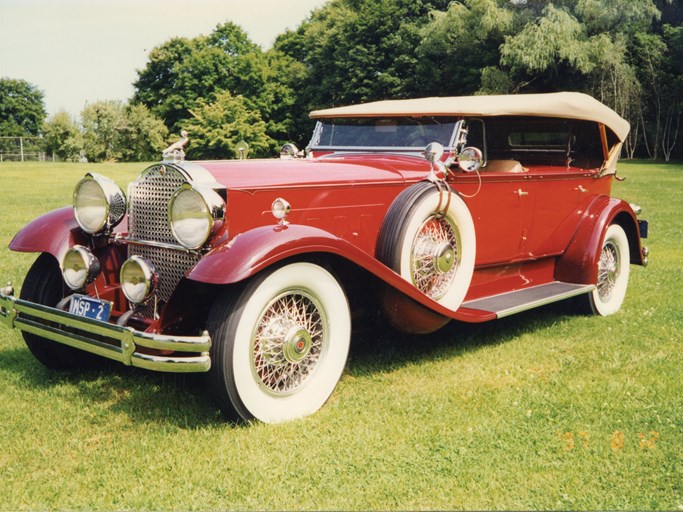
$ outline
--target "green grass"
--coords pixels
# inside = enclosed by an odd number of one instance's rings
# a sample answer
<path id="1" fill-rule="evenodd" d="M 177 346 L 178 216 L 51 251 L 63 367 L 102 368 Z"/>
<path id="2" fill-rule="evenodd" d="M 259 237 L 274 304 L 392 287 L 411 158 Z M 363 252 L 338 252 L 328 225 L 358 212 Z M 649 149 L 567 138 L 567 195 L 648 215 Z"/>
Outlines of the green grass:
<path id="1" fill-rule="evenodd" d="M 651 265 L 647 268 L 632 267 L 630 287 L 622 311 L 609 318 L 574 316 L 559 304 L 482 325 L 452 324 L 432 336 L 401 336 L 386 332 L 355 336 L 347 371 L 328 404 L 311 418 L 276 426 L 257 424 L 239 427 L 222 422 L 199 377 L 166 375 L 120 368 L 98 373 L 67 374 L 48 371 L 31 357 L 18 331 L 0 328 L 0 509 L 384 509 L 683 509 L 683 388 L 681 384 L 683 307 L 683 166 L 622 162 L 619 173 L 629 180 L 615 184 L 615 195 L 640 204 L 650 222 Z M 20 283 L 34 256 L 9 252 L 6 247 L 14 233 L 38 214 L 68 203 L 74 183 L 88 170 L 103 173 L 124 184 L 142 169 L 141 165 L 10 164 L 1 164 L 0 278 Z"/>

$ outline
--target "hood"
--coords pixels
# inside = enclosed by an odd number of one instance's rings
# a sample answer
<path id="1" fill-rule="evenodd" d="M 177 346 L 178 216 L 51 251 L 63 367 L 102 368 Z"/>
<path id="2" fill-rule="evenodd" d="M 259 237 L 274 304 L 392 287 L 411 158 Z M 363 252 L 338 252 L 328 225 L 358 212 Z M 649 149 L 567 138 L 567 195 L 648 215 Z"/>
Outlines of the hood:
<path id="1" fill-rule="evenodd" d="M 179 163 L 178 167 L 200 167 L 209 172 L 217 182 L 233 190 L 247 190 L 300 187 L 343 184 L 348 186 L 377 183 L 402 183 L 423 178 L 431 169 L 430 164 L 422 158 L 415 156 L 370 154 L 350 154 L 337 156 L 330 155 L 313 159 L 291 159 L 206 161 Z"/>

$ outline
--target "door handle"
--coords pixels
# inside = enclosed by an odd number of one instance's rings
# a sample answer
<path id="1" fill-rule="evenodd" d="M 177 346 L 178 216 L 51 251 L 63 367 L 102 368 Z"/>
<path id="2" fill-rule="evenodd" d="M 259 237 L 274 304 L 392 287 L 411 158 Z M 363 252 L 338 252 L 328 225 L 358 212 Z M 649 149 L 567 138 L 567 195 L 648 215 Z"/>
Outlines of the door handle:
<path id="1" fill-rule="evenodd" d="M 587 189 L 580 185 L 578 187 L 573 190 L 576 190 L 580 192 L 583 193 L 587 191 Z"/>
<path id="2" fill-rule="evenodd" d="M 520 187 L 515 193 L 520 197 L 527 196 L 529 195 L 529 192 L 527 191 L 523 191 Z"/>

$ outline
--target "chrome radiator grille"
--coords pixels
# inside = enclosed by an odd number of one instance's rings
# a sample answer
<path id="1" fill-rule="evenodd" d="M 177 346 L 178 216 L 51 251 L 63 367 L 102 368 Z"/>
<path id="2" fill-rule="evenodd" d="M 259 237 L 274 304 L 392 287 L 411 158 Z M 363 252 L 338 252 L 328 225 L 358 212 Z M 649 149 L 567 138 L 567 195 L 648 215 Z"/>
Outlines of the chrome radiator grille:
<path id="1" fill-rule="evenodd" d="M 174 250 L 143 245 L 131 245 L 129 248 L 129 257 L 133 255 L 139 255 L 153 262 L 159 273 L 158 296 L 160 300 L 166 301 L 170 298 L 178 283 L 188 269 L 195 265 L 199 259 L 199 255 L 178 250 Z"/>
<path id="2" fill-rule="evenodd" d="M 180 171 L 169 166 L 157 165 L 146 170 L 136 182 L 130 184 L 128 196 L 129 220 L 129 235 L 133 239 L 145 242 L 159 242 L 169 244 L 178 244 L 170 229 L 168 217 L 168 204 L 172 193 L 187 180 Z M 187 270 L 198 262 L 200 255 L 177 250 L 146 245 L 130 244 L 128 251 L 129 256 L 138 255 L 147 259 L 155 265 L 159 273 L 159 283 L 158 296 L 160 300 L 168 301 L 176 286 Z"/>
<path id="3" fill-rule="evenodd" d="M 130 236 L 135 239 L 173 244 L 177 243 L 170 229 L 168 218 L 168 203 L 172 193 L 186 181 L 185 177 L 175 168 L 159 165 L 147 169 L 140 178 L 129 186 L 129 226 Z"/>

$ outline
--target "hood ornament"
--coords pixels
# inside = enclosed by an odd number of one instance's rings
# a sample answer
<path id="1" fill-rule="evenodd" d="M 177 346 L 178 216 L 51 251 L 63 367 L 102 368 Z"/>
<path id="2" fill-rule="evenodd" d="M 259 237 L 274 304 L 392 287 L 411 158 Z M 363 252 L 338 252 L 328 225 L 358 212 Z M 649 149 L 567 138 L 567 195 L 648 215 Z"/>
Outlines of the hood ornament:
<path id="1" fill-rule="evenodd" d="M 162 151 L 162 156 L 164 160 L 171 160 L 175 163 L 182 161 L 185 157 L 185 154 L 183 148 L 189 140 L 187 131 L 183 130 L 181 132 L 181 139 L 171 145 Z"/>

